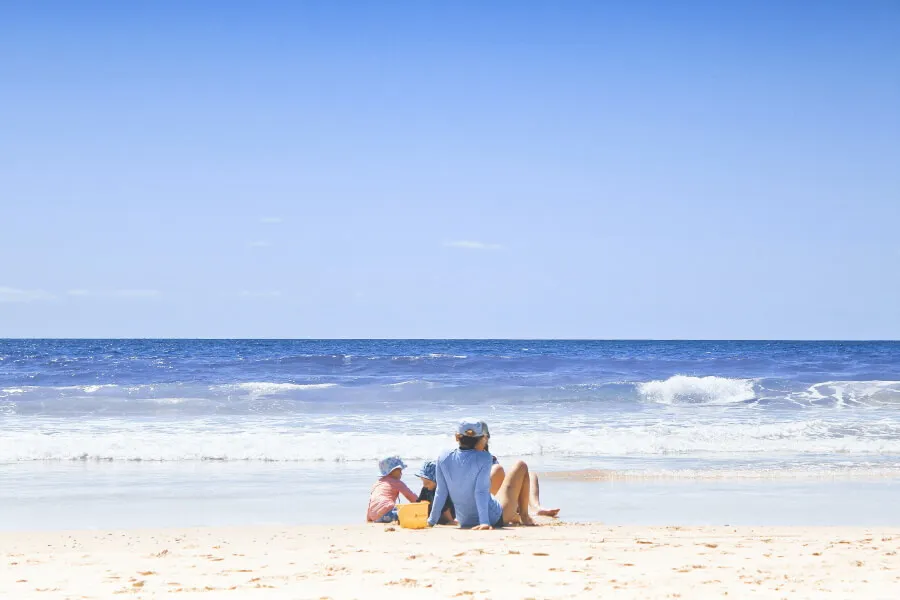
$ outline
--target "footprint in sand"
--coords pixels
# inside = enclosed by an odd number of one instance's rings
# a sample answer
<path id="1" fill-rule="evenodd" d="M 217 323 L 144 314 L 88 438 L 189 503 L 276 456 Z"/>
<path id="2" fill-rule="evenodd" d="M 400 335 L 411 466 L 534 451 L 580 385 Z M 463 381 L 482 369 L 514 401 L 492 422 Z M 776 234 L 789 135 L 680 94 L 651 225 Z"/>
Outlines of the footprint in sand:
<path id="1" fill-rule="evenodd" d="M 417 580 L 409 578 L 404 578 L 402 579 L 388 582 L 384 585 L 397 585 L 405 587 L 417 587 L 418 585 Z"/>

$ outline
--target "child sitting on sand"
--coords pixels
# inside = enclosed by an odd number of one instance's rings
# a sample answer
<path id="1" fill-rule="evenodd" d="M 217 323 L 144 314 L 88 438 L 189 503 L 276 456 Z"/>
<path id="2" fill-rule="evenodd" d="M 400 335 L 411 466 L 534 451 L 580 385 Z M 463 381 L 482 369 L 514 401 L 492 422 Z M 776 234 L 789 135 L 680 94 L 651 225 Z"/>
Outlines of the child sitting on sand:
<path id="1" fill-rule="evenodd" d="M 401 481 L 402 471 L 407 465 L 397 456 L 392 456 L 379 461 L 379 468 L 382 475 L 374 485 L 371 491 L 367 514 L 367 522 L 388 523 L 398 521 L 396 503 L 401 493 L 410 502 L 416 502 L 418 497 Z"/>
<path id="2" fill-rule="evenodd" d="M 427 501 L 430 505 L 433 504 L 437 485 L 436 480 L 436 465 L 434 461 L 426 461 L 420 470 L 415 474 L 422 480 L 423 486 L 418 498 L 418 502 Z M 442 525 L 457 525 L 455 518 L 455 510 L 451 498 L 448 496 L 438 523 Z"/>

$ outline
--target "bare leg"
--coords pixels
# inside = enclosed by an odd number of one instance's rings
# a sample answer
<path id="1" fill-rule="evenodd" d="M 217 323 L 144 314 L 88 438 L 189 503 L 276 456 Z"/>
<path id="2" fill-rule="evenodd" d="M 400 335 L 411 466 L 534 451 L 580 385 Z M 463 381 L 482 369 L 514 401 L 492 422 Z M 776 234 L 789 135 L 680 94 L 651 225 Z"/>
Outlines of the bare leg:
<path id="1" fill-rule="evenodd" d="M 505 471 L 502 466 L 498 464 L 493 464 L 491 471 L 491 494 L 495 496 L 497 495 L 505 478 Z"/>
<path id="2" fill-rule="evenodd" d="M 503 510 L 503 523 L 514 523 L 519 522 L 524 525 L 533 525 L 534 523 L 529 513 L 530 489 L 530 480 L 528 467 L 524 462 L 518 461 L 506 476 L 496 497 Z"/>
<path id="3" fill-rule="evenodd" d="M 549 509 L 542 507 L 540 501 L 540 490 L 538 477 L 536 473 L 530 472 L 530 508 L 538 515 L 543 516 L 556 517 L 560 510 L 559 508 Z"/>

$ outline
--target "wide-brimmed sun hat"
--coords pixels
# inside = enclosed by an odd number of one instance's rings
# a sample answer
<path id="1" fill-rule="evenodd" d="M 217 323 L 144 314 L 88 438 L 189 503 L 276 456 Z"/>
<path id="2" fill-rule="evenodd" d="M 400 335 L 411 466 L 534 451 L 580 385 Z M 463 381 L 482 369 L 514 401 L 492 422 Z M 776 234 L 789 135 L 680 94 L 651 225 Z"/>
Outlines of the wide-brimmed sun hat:
<path id="1" fill-rule="evenodd" d="M 433 481 L 436 481 L 436 463 L 433 461 L 426 461 L 418 471 L 417 470 L 416 476 Z"/>
<path id="2" fill-rule="evenodd" d="M 385 476 L 389 474 L 394 470 L 398 468 L 403 469 L 407 468 L 407 466 L 399 456 L 390 456 L 379 461 L 378 465 L 382 476 Z"/>

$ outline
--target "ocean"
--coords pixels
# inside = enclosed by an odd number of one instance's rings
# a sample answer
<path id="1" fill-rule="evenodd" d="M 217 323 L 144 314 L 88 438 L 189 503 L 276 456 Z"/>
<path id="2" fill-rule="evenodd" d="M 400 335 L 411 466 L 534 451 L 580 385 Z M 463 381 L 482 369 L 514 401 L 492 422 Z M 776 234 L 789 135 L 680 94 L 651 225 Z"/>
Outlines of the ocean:
<path id="1" fill-rule="evenodd" d="M 899 499 L 896 481 L 900 472 L 900 342 L 400 340 L 0 340 L 0 528 L 87 527 L 258 523 L 355 522 L 361 520 L 379 456 L 399 454 L 413 467 L 451 446 L 454 423 L 464 417 L 479 417 L 491 424 L 491 450 L 504 462 L 520 458 L 546 475 L 541 491 L 574 520 L 777 523 L 789 518 L 817 524 L 900 521 L 881 506 Z M 595 469 L 604 482 L 585 482 L 569 472 Z"/>

